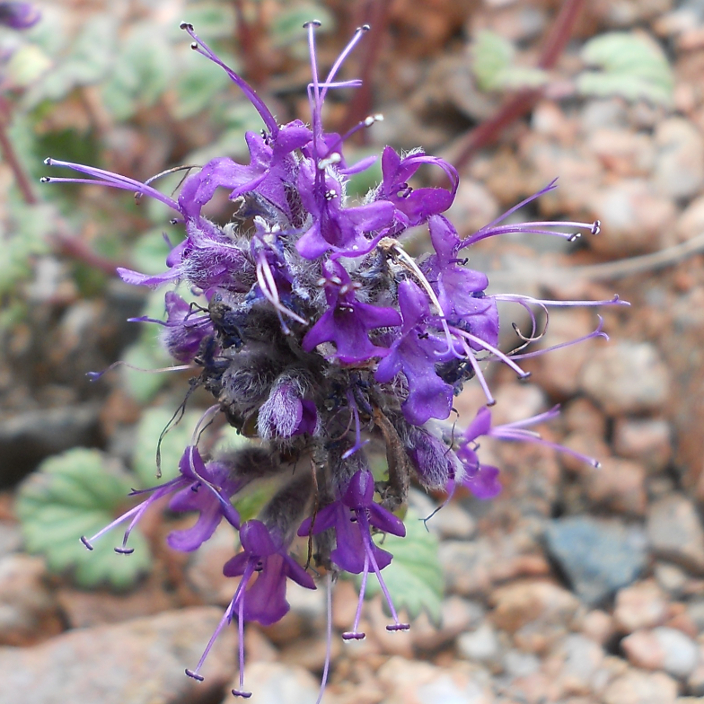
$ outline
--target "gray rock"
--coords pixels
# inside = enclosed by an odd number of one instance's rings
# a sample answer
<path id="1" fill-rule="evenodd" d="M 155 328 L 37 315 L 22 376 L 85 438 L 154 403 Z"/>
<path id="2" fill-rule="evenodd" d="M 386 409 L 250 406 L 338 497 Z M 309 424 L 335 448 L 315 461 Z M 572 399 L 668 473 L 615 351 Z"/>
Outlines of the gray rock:
<path id="1" fill-rule="evenodd" d="M 698 574 L 704 574 L 704 531 L 694 504 L 686 496 L 676 494 L 659 499 L 650 507 L 647 526 L 648 536 L 653 551 L 657 557 L 677 563 Z"/>
<path id="2" fill-rule="evenodd" d="M 650 343 L 638 343 L 624 341 L 599 348 L 585 366 L 580 377 L 580 387 L 609 414 L 615 416 L 628 413 L 644 412 L 661 409 L 668 398 L 670 383 L 669 373 L 656 348 Z"/>
<path id="3" fill-rule="evenodd" d="M 658 148 L 654 173 L 654 182 L 660 192 L 675 198 L 687 198 L 696 195 L 704 184 L 704 142 L 698 130 L 687 119 L 674 117 L 660 122 L 655 131 L 655 141 Z"/>
<path id="4" fill-rule="evenodd" d="M 501 653 L 500 644 L 496 630 L 491 623 L 485 622 L 475 631 L 464 633 L 458 638 L 457 645 L 459 655 L 471 661 L 475 662 L 492 663 L 498 661 Z"/>
<path id="5" fill-rule="evenodd" d="M 199 683 L 185 675 L 184 668 L 194 668 L 222 616 L 221 608 L 199 607 L 162 614 L 117 625 L 75 630 L 32 648 L 0 648 L 0 669 L 3 673 L 3 685 L 0 691 L 0 704 L 65 704 L 69 702 L 84 704 L 171 704 L 187 702 L 197 704 L 214 701 L 236 672 L 236 635 L 234 627 L 225 629 L 214 646 L 203 669 L 205 681 Z"/>
<path id="6" fill-rule="evenodd" d="M 46 582 L 47 573 L 43 558 L 17 553 L 8 555 L 0 560 L 0 644 L 9 645 L 27 645 L 57 634 L 63 630 L 63 624 L 59 613 L 56 595 Z"/>
<path id="7" fill-rule="evenodd" d="M 583 601 L 590 605 L 596 605 L 619 589 L 632 583 L 644 569 L 647 563 L 646 540 L 643 531 L 638 528 L 628 528 L 619 523 L 600 520 L 586 516 L 577 516 L 550 521 L 545 533 L 548 552 L 559 564 L 575 591 Z"/>
<path id="8" fill-rule="evenodd" d="M 629 669 L 624 674 L 610 682 L 603 695 L 603 704 L 674 704 L 678 689 L 677 682 L 666 674 L 660 672 L 650 673 L 635 669 Z"/>
<path id="9" fill-rule="evenodd" d="M 246 668 L 245 673 L 245 690 L 253 692 L 253 700 L 260 704 L 309 704 L 315 701 L 319 691 L 320 684 L 311 673 L 301 667 L 272 662 L 257 662 Z M 239 688 L 239 676 L 230 683 L 230 689 Z M 223 704 L 239 701 L 228 694 L 223 701 Z"/>
<path id="10" fill-rule="evenodd" d="M 100 440 L 99 417 L 100 404 L 86 403 L 78 405 L 47 409 L 33 410 L 0 420 L 0 465 L 3 469 L 0 479 L 0 488 L 12 485 L 24 477 L 43 459 L 76 446 L 96 446 Z"/>

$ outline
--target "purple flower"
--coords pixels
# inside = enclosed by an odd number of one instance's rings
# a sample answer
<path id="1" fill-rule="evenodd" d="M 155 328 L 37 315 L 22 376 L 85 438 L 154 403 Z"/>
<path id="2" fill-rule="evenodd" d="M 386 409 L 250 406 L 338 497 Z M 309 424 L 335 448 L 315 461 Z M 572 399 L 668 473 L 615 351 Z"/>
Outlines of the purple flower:
<path id="1" fill-rule="evenodd" d="M 0 2 L 0 25 L 4 25 L 13 29 L 27 29 L 35 25 L 41 18 L 41 12 L 36 8 L 27 2 L 19 2 L 10 1 L 6 2 Z"/>
<path id="2" fill-rule="evenodd" d="M 243 551 L 225 564 L 223 572 L 228 577 L 242 576 L 240 587 L 233 602 L 235 608 L 245 621 L 256 621 L 264 625 L 270 625 L 281 619 L 291 608 L 285 598 L 287 577 L 307 589 L 315 589 L 315 583 L 308 573 L 292 558 L 287 554 L 285 545 L 276 532 L 267 528 L 265 524 L 257 520 L 251 520 L 241 525 L 240 536 Z"/>
<path id="3" fill-rule="evenodd" d="M 325 290 L 328 308 L 305 336 L 302 343 L 303 350 L 310 352 L 324 342 L 333 342 L 336 348 L 335 358 L 344 364 L 359 364 L 375 357 L 385 356 L 390 350 L 373 345 L 368 336 L 370 331 L 377 328 L 401 326 L 401 317 L 395 309 L 388 307 L 380 307 L 358 301 L 355 292 L 356 288 L 348 273 L 339 263 L 335 262 L 333 266 L 333 272 L 325 282 Z"/>
<path id="4" fill-rule="evenodd" d="M 492 427 L 491 410 L 485 407 L 480 409 L 472 422 L 464 432 L 459 448 L 456 452 L 465 470 L 464 476 L 457 476 L 458 481 L 473 492 L 477 497 L 483 499 L 492 498 L 500 493 L 501 487 L 498 478 L 498 468 L 481 464 L 478 457 L 476 441 L 480 436 L 495 437 L 502 440 L 521 441 L 544 445 L 557 451 L 569 454 L 596 467 L 600 466 L 598 461 L 559 444 L 544 440 L 537 432 L 526 429 L 532 426 L 559 416 L 559 405 L 549 411 L 517 422 Z"/>
<path id="5" fill-rule="evenodd" d="M 488 278 L 482 273 L 466 268 L 457 256 L 461 243 L 455 229 L 447 219 L 439 215 L 432 215 L 429 220 L 429 232 L 436 255 L 427 260 L 423 268 L 429 280 L 433 282 L 443 312 L 448 320 L 459 326 L 492 346 L 497 346 L 499 328 L 498 313 L 495 301 L 489 297 L 485 297 L 483 292 L 488 285 Z M 479 348 L 473 343 L 469 343 L 475 349 Z"/>
<path id="6" fill-rule="evenodd" d="M 400 334 L 393 343 L 388 354 L 380 362 L 374 378 L 381 383 L 388 383 L 399 373 L 403 373 L 408 383 L 408 396 L 401 406 L 405 418 L 414 425 L 422 425 L 431 418 L 444 419 L 450 414 L 454 389 L 436 374 L 436 364 L 454 359 L 454 353 L 447 349 L 446 340 L 436 337 L 428 324 L 431 317 L 426 294 L 413 281 L 403 281 L 398 288 L 399 307 L 403 316 L 403 324 Z"/>
<path id="7" fill-rule="evenodd" d="M 270 439 L 274 437 L 287 438 L 305 433 L 311 434 L 315 432 L 317 424 L 317 411 L 314 403 L 303 398 L 304 390 L 300 381 L 296 377 L 286 376 L 280 378 L 274 385 L 268 399 L 259 409 L 257 424 L 259 434 L 262 439 Z"/>
<path id="8" fill-rule="evenodd" d="M 367 470 L 360 470 L 353 475 L 341 498 L 326 506 L 314 516 L 304 521 L 298 531 L 299 536 L 315 535 L 331 529 L 335 531 L 336 545 L 330 555 L 333 562 L 342 569 L 355 574 L 362 574 L 362 584 L 355 621 L 351 631 L 344 634 L 342 638 L 358 640 L 366 636 L 358 630 L 361 609 L 370 568 L 375 572 L 392 614 L 394 624 L 386 627 L 390 631 L 407 630 L 409 626 L 400 622 L 380 571 L 391 563 L 392 555 L 375 544 L 371 536 L 372 528 L 401 537 L 405 536 L 405 527 L 400 519 L 373 501 L 374 481 L 372 473 Z"/>
<path id="9" fill-rule="evenodd" d="M 343 193 L 341 179 L 321 175 L 313 160 L 306 160 L 301 164 L 298 177 L 298 189 L 303 205 L 312 217 L 312 223 L 296 244 L 299 254 L 306 259 L 316 259 L 332 248 L 349 256 L 357 256 L 368 252 L 371 244 L 366 235 L 370 233 L 377 233 L 393 223 L 394 207 L 389 201 L 380 200 L 357 207 L 343 207 Z M 378 241 L 380 234 L 371 242 Z"/>
<path id="10" fill-rule="evenodd" d="M 170 354 L 179 361 L 186 363 L 192 362 L 199 350 L 204 340 L 214 334 L 214 329 L 209 316 L 196 314 L 190 305 L 174 292 L 167 292 L 165 296 L 167 319 L 162 335 L 162 340 Z"/>
<path id="11" fill-rule="evenodd" d="M 331 552 L 331 558 L 341 569 L 357 574 L 369 569 L 369 563 L 372 559 L 380 570 L 389 565 L 393 556 L 379 547 L 371 540 L 370 527 L 402 537 L 406 534 L 402 521 L 373 501 L 374 489 L 374 480 L 370 471 L 364 470 L 355 473 L 342 497 L 320 510 L 315 517 L 306 519 L 297 533 L 301 536 L 314 535 L 334 528 L 338 546 Z"/>
<path id="12" fill-rule="evenodd" d="M 382 183 L 377 194 L 378 198 L 390 201 L 396 207 L 397 217 L 404 223 L 404 228 L 421 224 L 427 221 L 429 217 L 446 211 L 453 202 L 459 183 L 459 177 L 455 168 L 443 159 L 425 155 L 421 150 L 411 153 L 403 158 L 391 147 L 387 145 L 382 154 Z M 414 189 L 407 183 L 422 165 L 430 165 L 439 166 L 450 179 L 451 186 L 450 190 L 435 187 Z"/>
<path id="13" fill-rule="evenodd" d="M 206 540 L 210 538 L 223 517 L 236 528 L 240 525 L 237 510 L 230 503 L 230 498 L 242 487 L 230 475 L 228 468 L 217 462 L 204 463 L 197 448 L 189 445 L 184 452 L 179 463 L 180 476 L 163 484 L 142 491 L 134 491 L 132 495 L 149 495 L 144 501 L 121 516 L 90 538 L 80 538 L 89 551 L 93 549 L 92 542 L 130 518 L 121 547 L 115 548 L 116 552 L 128 554 L 134 550 L 127 547 L 129 535 L 150 506 L 165 496 L 174 495 L 169 506 L 176 511 L 186 511 L 195 510 L 199 512 L 198 520 L 190 529 L 174 531 L 166 538 L 169 544 L 176 549 L 187 552 L 195 550 Z"/>

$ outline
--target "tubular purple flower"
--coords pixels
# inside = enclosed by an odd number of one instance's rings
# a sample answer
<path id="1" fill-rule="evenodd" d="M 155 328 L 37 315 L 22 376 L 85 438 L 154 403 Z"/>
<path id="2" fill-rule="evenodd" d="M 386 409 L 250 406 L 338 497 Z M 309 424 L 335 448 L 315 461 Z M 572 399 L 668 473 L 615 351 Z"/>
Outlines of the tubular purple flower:
<path id="1" fill-rule="evenodd" d="M 310 352 L 324 342 L 332 342 L 336 345 L 335 359 L 344 364 L 358 364 L 376 357 L 384 357 L 390 350 L 372 344 L 368 336 L 370 331 L 379 328 L 399 326 L 402 322 L 400 314 L 393 308 L 375 306 L 358 301 L 355 294 L 356 286 L 345 269 L 338 262 L 334 262 L 325 282 L 325 291 L 328 308 L 303 339 L 302 346 L 305 351 Z"/>
<path id="2" fill-rule="evenodd" d="M 399 373 L 404 373 L 408 386 L 408 394 L 402 405 L 403 414 L 408 422 L 417 425 L 422 425 L 431 418 L 445 419 L 450 414 L 454 390 L 452 386 L 441 379 L 436 372 L 436 365 L 456 357 L 445 349 L 444 341 L 434 336 L 426 323 L 431 317 L 426 295 L 413 281 L 403 281 L 398 288 L 399 307 L 403 317 L 403 325 L 400 334 L 392 344 L 389 352 L 379 364 L 374 378 L 381 383 L 388 383 Z"/>
<path id="3" fill-rule="evenodd" d="M 432 216 L 446 211 L 453 202 L 459 183 L 459 175 L 452 165 L 440 158 L 425 155 L 421 150 L 414 152 L 402 158 L 392 147 L 386 146 L 382 155 L 382 182 L 377 194 L 377 198 L 387 200 L 395 206 L 398 219 L 403 222 L 404 228 L 425 223 Z M 438 166 L 448 177 L 451 185 L 450 189 L 435 187 L 414 190 L 408 182 L 422 165 Z"/>
<path id="4" fill-rule="evenodd" d="M 373 501 L 374 481 L 371 471 L 363 470 L 355 473 L 341 498 L 324 507 L 313 517 L 305 519 L 298 531 L 299 536 L 315 535 L 330 529 L 335 531 L 337 546 L 331 553 L 331 559 L 342 569 L 355 574 L 363 574 L 359 606 L 352 631 L 342 635 L 346 639 L 361 639 L 365 635 L 358 631 L 359 617 L 370 566 L 375 573 L 391 610 L 394 622 L 387 630 L 406 630 L 409 625 L 400 623 L 380 571 L 391 563 L 392 555 L 375 544 L 370 533 L 372 528 L 401 537 L 405 537 L 405 527 L 400 519 Z"/>
<path id="5" fill-rule="evenodd" d="M 132 553 L 133 549 L 127 547 L 130 534 L 149 507 L 165 496 L 173 495 L 171 507 L 175 511 L 196 510 L 200 514 L 197 523 L 190 529 L 172 532 L 167 539 L 174 548 L 185 551 L 195 550 L 212 535 L 223 517 L 236 528 L 239 526 L 239 516 L 236 510 L 230 503 L 230 499 L 239 488 L 236 482 L 232 481 L 226 468 L 218 463 L 204 463 L 196 447 L 188 446 L 179 463 L 180 476 L 163 484 L 145 490 L 133 491 L 132 496 L 149 495 L 144 501 L 121 516 L 90 538 L 82 537 L 81 541 L 89 550 L 93 549 L 92 543 L 100 537 L 125 521 L 130 521 L 124 535 L 121 547 L 116 547 L 114 551 L 124 554 Z"/>
<path id="6" fill-rule="evenodd" d="M 41 12 L 29 2 L 9 1 L 5 2 L 0 2 L 0 24 L 13 29 L 21 30 L 30 28 L 36 24 L 41 18 Z"/>

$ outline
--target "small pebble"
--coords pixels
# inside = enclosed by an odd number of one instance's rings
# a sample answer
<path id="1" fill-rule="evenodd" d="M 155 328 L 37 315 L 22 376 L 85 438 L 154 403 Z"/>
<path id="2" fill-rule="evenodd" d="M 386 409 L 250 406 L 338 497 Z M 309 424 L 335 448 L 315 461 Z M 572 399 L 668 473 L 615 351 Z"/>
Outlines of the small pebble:
<path id="1" fill-rule="evenodd" d="M 615 603 L 614 616 L 617 627 L 622 633 L 631 633 L 639 629 L 648 628 L 660 625 L 666 620 L 668 613 L 668 605 L 666 596 L 654 580 L 649 579 L 620 590 L 617 594 Z"/>
<path id="2" fill-rule="evenodd" d="M 657 557 L 677 563 L 699 575 L 704 574 L 704 530 L 693 502 L 682 494 L 673 494 L 656 501 L 649 509 L 647 528 L 649 540 L 653 551 Z"/>

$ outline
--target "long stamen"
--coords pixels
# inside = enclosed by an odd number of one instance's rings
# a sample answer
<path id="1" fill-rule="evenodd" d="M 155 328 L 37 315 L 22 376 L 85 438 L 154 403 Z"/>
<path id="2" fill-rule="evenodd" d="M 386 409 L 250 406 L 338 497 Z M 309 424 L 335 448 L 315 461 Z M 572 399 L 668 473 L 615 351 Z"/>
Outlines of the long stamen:
<path id="1" fill-rule="evenodd" d="M 327 683 L 331 659 L 332 639 L 332 576 L 329 571 L 326 576 L 326 610 L 327 616 L 326 639 L 326 653 L 324 667 L 321 679 L 321 684 L 318 697 L 315 704 L 321 704 Z"/>
<path id="2" fill-rule="evenodd" d="M 490 389 L 483 372 L 480 367 L 479 361 L 475 358 L 474 351 L 469 346 L 465 340 L 460 339 L 460 342 L 464 348 L 466 358 L 472 367 L 476 377 L 487 399 L 487 405 L 492 406 L 496 404 L 496 400 L 492 395 Z"/>
<path id="3" fill-rule="evenodd" d="M 86 375 L 92 381 L 96 381 L 102 377 L 103 375 L 119 366 L 124 366 L 133 370 L 148 373 L 159 373 L 173 371 L 182 371 L 196 368 L 190 364 L 178 365 L 153 369 L 144 369 L 123 361 L 117 361 L 101 372 L 87 372 Z"/>
<path id="4" fill-rule="evenodd" d="M 132 518 L 129 525 L 124 534 L 121 548 L 115 548 L 115 551 L 124 554 L 128 554 L 134 551 L 125 547 L 131 531 L 141 518 L 148 507 L 160 498 L 167 494 L 180 488 L 187 483 L 185 479 L 181 477 L 177 477 L 161 486 L 148 490 L 155 492 L 149 498 L 126 512 L 89 538 L 81 536 L 80 540 L 88 550 L 93 550 L 93 542 L 107 533 L 117 526 L 129 519 Z"/>
<path id="5" fill-rule="evenodd" d="M 54 183 L 59 182 L 82 183 L 94 185 L 102 185 L 119 189 L 132 191 L 155 198 L 174 210 L 179 211 L 179 207 L 177 202 L 148 185 L 130 178 L 94 167 L 48 158 L 43 162 L 47 165 L 68 168 L 94 177 L 94 179 L 76 179 L 60 177 L 43 177 L 40 181 L 44 183 Z"/>
<path id="6" fill-rule="evenodd" d="M 370 25 L 363 25 L 357 29 L 354 35 L 333 65 L 329 72 L 325 82 L 325 86 L 320 96 L 321 104 L 325 99 L 326 93 L 341 66 L 365 33 L 370 30 Z"/>
<path id="7" fill-rule="evenodd" d="M 219 66 L 226 72 L 228 76 L 243 92 L 247 98 L 252 104 L 260 115 L 269 131 L 272 135 L 276 135 L 279 129 L 276 119 L 256 92 L 247 82 L 224 63 L 195 32 L 192 24 L 186 22 L 182 22 L 179 27 L 186 31 L 195 43 L 191 45 L 193 49 Z"/>
<path id="8" fill-rule="evenodd" d="M 355 427 L 355 442 L 352 448 L 348 449 L 342 456 L 342 459 L 347 459 L 359 450 L 365 445 L 369 443 L 369 439 L 362 441 L 361 438 L 361 427 L 358 408 L 357 404 L 352 394 L 348 390 L 347 394 L 347 398 L 354 421 Z"/>
<path id="9" fill-rule="evenodd" d="M 501 361 L 514 370 L 518 374 L 519 378 L 524 379 L 529 377 L 530 373 L 523 370 L 506 355 L 499 350 L 482 339 L 461 329 L 453 327 L 452 332 L 463 337 L 471 342 L 473 342 L 490 352 Z"/>
<path id="10" fill-rule="evenodd" d="M 252 567 L 248 564 L 241 581 L 237 588 L 231 601 L 224 613 L 219 623 L 208 642 L 204 651 L 194 670 L 186 669 L 185 671 L 186 675 L 198 681 L 203 681 L 204 677 L 200 675 L 200 671 L 204 664 L 207 657 L 217 638 L 225 626 L 231 622 L 235 606 L 242 601 L 242 594 L 247 582 L 253 571 Z"/>
<path id="11" fill-rule="evenodd" d="M 522 304 L 524 303 L 538 305 L 544 307 L 590 307 L 608 305 L 613 305 L 630 306 L 629 302 L 621 300 L 617 294 L 612 298 L 608 300 L 591 301 L 587 300 L 577 300 L 563 301 L 548 299 L 538 299 L 531 296 L 516 294 L 497 294 L 492 297 L 497 300 Z"/>
<path id="12" fill-rule="evenodd" d="M 518 233 L 531 234 L 540 234 L 559 237 L 567 240 L 571 242 L 580 237 L 580 232 L 569 233 L 545 229 L 541 229 L 541 227 L 573 227 L 587 230 L 592 234 L 597 235 L 600 231 L 600 221 L 596 219 L 593 223 L 571 222 L 538 222 L 522 223 L 500 226 L 488 229 L 484 227 L 481 231 L 462 241 L 461 249 L 493 236 Z"/>
<path id="13" fill-rule="evenodd" d="M 512 355 L 512 359 L 524 359 L 539 356 L 555 350 L 567 347 L 598 337 L 602 337 L 608 341 L 609 339 L 608 335 L 602 330 L 603 318 L 599 315 L 599 325 L 595 330 L 588 334 L 575 339 L 571 340 L 542 349 L 531 352 L 518 355 Z"/>
<path id="14" fill-rule="evenodd" d="M 302 324 L 307 325 L 308 321 L 289 309 L 280 302 L 277 285 L 269 264 L 264 254 L 260 252 L 259 256 L 257 260 L 256 269 L 257 280 L 263 295 L 272 305 L 279 314 L 285 315 Z M 281 321 L 285 334 L 289 334 L 291 332 L 282 320 Z"/>
<path id="15" fill-rule="evenodd" d="M 353 625 L 351 631 L 345 632 L 342 635 L 343 640 L 363 640 L 367 635 L 358 631 L 359 625 L 369 572 L 369 556 L 367 551 L 365 550 L 364 564 L 357 608 Z"/>
<path id="16" fill-rule="evenodd" d="M 444 332 L 447 345 L 447 349 L 438 354 L 445 354 L 450 353 L 456 356 L 456 352 L 453 339 L 446 318 L 445 314 L 435 292 L 427 278 L 414 260 L 400 245 L 397 241 L 385 238 L 380 241 L 379 245 L 383 251 L 389 251 L 406 268 L 411 272 L 428 296 L 437 312 L 437 316 L 440 320 Z"/>
<path id="17" fill-rule="evenodd" d="M 238 637 L 239 641 L 238 645 L 239 663 L 239 690 L 232 689 L 232 695 L 247 699 L 251 697 L 252 693 L 244 690 L 244 666 L 245 662 L 244 643 L 244 590 L 238 603 Z M 244 575 L 243 580 L 244 583 Z"/>
<path id="18" fill-rule="evenodd" d="M 557 188 L 557 177 L 544 188 L 515 205 L 491 222 L 483 227 L 474 234 L 469 236 L 462 241 L 464 247 L 476 240 L 474 238 L 487 230 L 493 229 L 497 225 L 518 210 L 528 204 L 545 194 Z"/>
<path id="19" fill-rule="evenodd" d="M 308 30 L 308 38 L 312 80 L 312 96 L 309 90 L 309 100 L 311 104 L 311 112 L 314 137 L 312 145 L 314 160 L 317 164 L 318 158 L 316 141 L 322 135 L 321 114 L 322 107 L 316 56 L 315 37 L 315 29 L 321 26 L 320 20 L 313 20 L 304 24 L 304 28 Z"/>
<path id="20" fill-rule="evenodd" d="M 385 630 L 392 631 L 396 631 L 409 630 L 410 624 L 401 623 L 394 606 L 389 592 L 375 558 L 373 551 L 374 544 L 369 531 L 369 526 L 365 515 L 361 512 L 357 512 L 359 522 L 365 544 L 365 549 L 378 580 L 381 589 L 389 607 L 394 623 L 393 625 L 387 625 Z"/>

